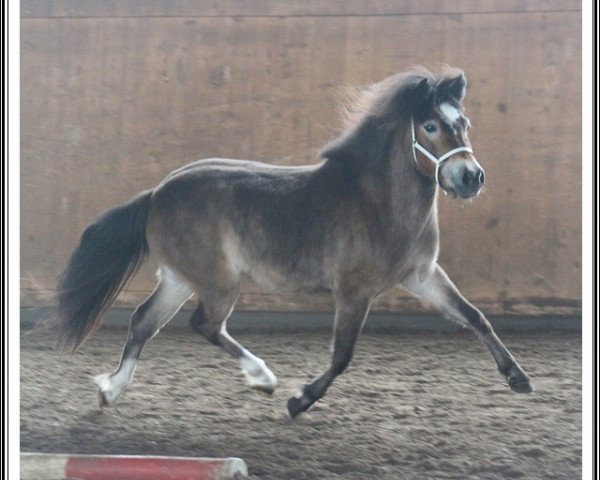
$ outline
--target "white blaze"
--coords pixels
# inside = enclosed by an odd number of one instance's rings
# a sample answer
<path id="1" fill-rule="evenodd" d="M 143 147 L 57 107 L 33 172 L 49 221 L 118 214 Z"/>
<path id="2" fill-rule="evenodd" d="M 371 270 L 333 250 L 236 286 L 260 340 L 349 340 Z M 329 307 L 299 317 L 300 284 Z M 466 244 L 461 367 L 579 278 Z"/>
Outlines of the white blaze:
<path id="1" fill-rule="evenodd" d="M 444 103 L 440 105 L 439 109 L 444 116 L 449 122 L 451 125 L 455 122 L 460 118 L 461 114 L 459 110 L 453 106 L 448 103 Z"/>

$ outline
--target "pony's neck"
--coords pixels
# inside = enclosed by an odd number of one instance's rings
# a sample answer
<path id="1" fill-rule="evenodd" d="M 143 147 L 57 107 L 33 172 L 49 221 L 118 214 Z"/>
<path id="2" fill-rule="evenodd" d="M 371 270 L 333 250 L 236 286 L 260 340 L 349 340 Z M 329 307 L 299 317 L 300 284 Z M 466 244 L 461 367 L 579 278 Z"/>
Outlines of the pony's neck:
<path id="1" fill-rule="evenodd" d="M 403 127 L 404 132 L 396 130 L 388 130 L 385 135 L 375 122 L 367 122 L 355 130 L 335 140 L 324 150 L 323 155 L 327 158 L 322 167 L 314 173 L 319 177 L 327 178 L 326 184 L 328 189 L 335 184 L 340 195 L 356 198 L 358 188 L 361 193 L 361 201 L 375 208 L 386 229 L 393 228 L 403 234 L 413 231 L 419 231 L 426 222 L 437 221 L 437 184 L 431 179 L 426 177 L 417 170 L 413 160 L 409 124 Z"/>
<path id="2" fill-rule="evenodd" d="M 413 160 L 412 147 L 409 135 L 398 135 L 398 140 L 394 145 L 390 153 L 389 170 L 390 185 L 389 190 L 390 204 L 394 219 L 404 225 L 417 228 L 420 222 L 437 221 L 437 202 L 438 190 L 436 182 L 418 171 Z"/>

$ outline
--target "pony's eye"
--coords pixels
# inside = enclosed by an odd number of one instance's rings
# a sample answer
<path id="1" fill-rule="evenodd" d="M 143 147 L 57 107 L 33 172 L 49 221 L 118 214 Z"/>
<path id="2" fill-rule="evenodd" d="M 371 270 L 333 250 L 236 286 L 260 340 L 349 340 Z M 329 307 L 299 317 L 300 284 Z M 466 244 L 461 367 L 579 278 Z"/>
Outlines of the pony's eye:
<path id="1" fill-rule="evenodd" d="M 431 124 L 425 124 L 423 128 L 429 133 L 434 133 L 437 131 L 437 127 L 433 124 L 429 123 Z"/>

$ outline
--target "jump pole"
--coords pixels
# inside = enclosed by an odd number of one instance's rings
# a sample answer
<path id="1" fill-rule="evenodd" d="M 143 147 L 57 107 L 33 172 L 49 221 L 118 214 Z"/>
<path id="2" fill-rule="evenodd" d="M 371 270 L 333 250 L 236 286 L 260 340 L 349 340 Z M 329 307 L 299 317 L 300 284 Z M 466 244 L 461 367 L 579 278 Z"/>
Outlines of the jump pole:
<path id="1" fill-rule="evenodd" d="M 242 459 L 233 457 L 227 458 L 205 458 L 150 456 L 92 455 L 80 455 L 29 453 L 20 453 L 20 480 L 62 480 L 66 479 L 91 480 L 230 480 L 248 475 L 247 466 Z"/>

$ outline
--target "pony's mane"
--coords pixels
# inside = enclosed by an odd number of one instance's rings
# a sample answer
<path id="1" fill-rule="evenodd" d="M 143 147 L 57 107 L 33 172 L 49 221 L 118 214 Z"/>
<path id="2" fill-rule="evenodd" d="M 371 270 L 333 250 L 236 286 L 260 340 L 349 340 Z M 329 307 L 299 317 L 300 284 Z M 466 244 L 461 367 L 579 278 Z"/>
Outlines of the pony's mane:
<path id="1" fill-rule="evenodd" d="M 321 156 L 330 160 L 343 159 L 349 162 L 353 159 L 360 162 L 377 159 L 389 145 L 390 134 L 400 127 L 409 125 L 411 118 L 421 116 L 436 103 L 449 98 L 448 90 L 459 79 L 466 85 L 462 70 L 446 67 L 437 75 L 424 67 L 415 67 L 414 69 L 388 77 L 382 81 L 358 90 L 349 91 L 350 101 L 346 102 L 343 113 L 345 133 L 325 147 L 321 152 Z M 424 84 L 426 79 L 425 88 L 421 88 Z"/>
<path id="2" fill-rule="evenodd" d="M 369 117 L 384 117 L 386 112 L 390 107 L 390 100 L 395 97 L 401 96 L 403 91 L 414 88 L 419 82 L 425 78 L 430 79 L 432 83 L 435 83 L 434 77 L 431 71 L 423 67 L 417 67 L 410 71 L 399 73 L 391 76 L 379 82 L 358 88 L 354 87 L 347 90 L 347 96 L 342 107 L 342 118 L 345 129 L 349 130 L 353 129 Z"/>

